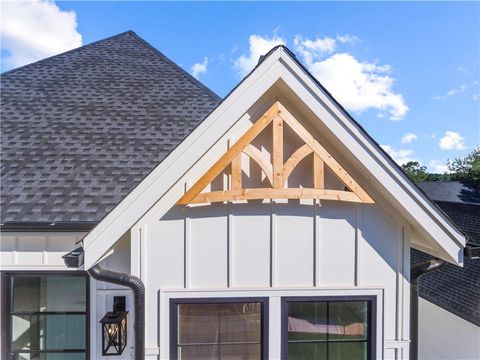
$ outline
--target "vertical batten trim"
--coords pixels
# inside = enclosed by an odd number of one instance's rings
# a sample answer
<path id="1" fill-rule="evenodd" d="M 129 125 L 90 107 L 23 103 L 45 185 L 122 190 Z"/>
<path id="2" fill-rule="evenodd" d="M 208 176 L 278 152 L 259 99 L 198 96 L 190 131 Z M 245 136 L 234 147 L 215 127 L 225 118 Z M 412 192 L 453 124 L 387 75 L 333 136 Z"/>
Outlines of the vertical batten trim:
<path id="1" fill-rule="evenodd" d="M 272 200 L 270 203 L 270 213 L 271 211 L 270 218 L 270 287 L 276 287 L 276 250 L 275 246 L 276 230 L 276 223 L 275 219 L 276 215 L 274 210 L 275 204 Z"/>
<path id="2" fill-rule="evenodd" d="M 140 244 L 141 228 L 140 227 L 136 228 L 132 228 L 130 232 L 131 238 L 130 248 L 131 254 L 130 270 L 131 274 L 136 276 L 140 278 L 140 267 L 141 257 Z"/>
<path id="3" fill-rule="evenodd" d="M 359 286 L 359 236 L 358 231 L 359 233 L 359 227 L 358 214 L 359 208 L 358 204 L 354 204 L 354 227 L 355 225 L 354 241 L 354 286 Z"/>
<path id="4" fill-rule="evenodd" d="M 402 292 L 402 288 L 400 280 L 400 276 L 402 269 L 402 258 L 403 254 L 402 243 L 402 235 L 403 229 L 399 229 L 399 225 L 395 222 L 396 244 L 396 250 L 397 254 L 396 259 L 397 259 L 396 270 L 396 307 L 395 312 L 396 316 L 395 337 L 396 340 L 400 340 L 401 329 L 402 315 L 403 315 L 401 309 L 403 309 Z"/>
<path id="5" fill-rule="evenodd" d="M 362 246 L 364 242 L 363 235 L 360 228 L 360 224 L 362 220 L 362 208 L 357 205 L 355 207 L 355 286 L 361 286 L 362 280 L 361 282 L 362 268 Z"/>
<path id="6" fill-rule="evenodd" d="M 144 240 L 147 238 L 148 232 L 148 223 L 144 224 L 144 229 L 143 233 L 140 234 L 140 249 L 141 253 L 140 260 L 140 278 L 143 282 L 147 283 L 147 261 L 146 257 L 147 249 L 146 250 L 147 242 Z"/>
<path id="7" fill-rule="evenodd" d="M 46 250 L 44 250 L 48 248 L 48 236 L 45 236 L 44 239 L 44 246 L 42 252 L 42 263 L 43 265 L 47 265 L 48 263 L 48 255 Z"/>
<path id="8" fill-rule="evenodd" d="M 17 253 L 18 245 L 18 240 L 17 242 L 18 237 L 17 236 L 13 236 L 13 248 L 14 250 L 12 252 L 12 264 L 16 265 L 17 263 L 18 265 L 18 251 Z"/>
<path id="9" fill-rule="evenodd" d="M 319 262 L 320 256 L 321 229 L 320 224 L 320 205 L 319 200 L 313 200 L 313 204 L 314 208 L 313 210 L 314 214 L 314 287 L 320 286 L 320 280 L 319 282 L 320 272 L 320 266 Z"/>
<path id="10" fill-rule="evenodd" d="M 227 287 L 229 288 L 234 286 L 233 278 L 234 278 L 233 274 L 234 268 L 234 217 L 231 211 L 231 204 L 227 204 L 227 230 L 228 234 L 227 245 Z"/>
<path id="11" fill-rule="evenodd" d="M 190 232 L 191 234 L 190 228 L 191 224 L 190 219 L 190 210 L 188 207 L 185 209 L 184 228 L 184 288 L 190 288 L 190 273 L 189 275 L 190 267 Z"/>

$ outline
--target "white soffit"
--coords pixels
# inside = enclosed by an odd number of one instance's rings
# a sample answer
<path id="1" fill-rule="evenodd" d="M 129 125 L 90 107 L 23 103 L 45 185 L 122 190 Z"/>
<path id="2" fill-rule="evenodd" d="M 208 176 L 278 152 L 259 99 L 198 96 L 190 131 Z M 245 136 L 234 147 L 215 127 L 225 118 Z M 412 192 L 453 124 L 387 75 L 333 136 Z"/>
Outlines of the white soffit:
<path id="1" fill-rule="evenodd" d="M 437 207 L 417 188 L 385 153 L 310 76 L 283 47 L 277 47 L 260 65 L 231 92 L 219 106 L 173 151 L 98 224 L 84 239 L 85 257 L 85 269 L 91 268 L 116 241 L 138 221 L 147 211 L 165 195 L 168 191 L 235 123 L 250 107 L 280 79 L 301 99 L 304 103 L 338 138 L 377 181 L 384 195 L 413 225 L 421 234 L 433 240 L 439 247 L 437 251 L 445 260 L 461 264 L 465 237 Z"/>

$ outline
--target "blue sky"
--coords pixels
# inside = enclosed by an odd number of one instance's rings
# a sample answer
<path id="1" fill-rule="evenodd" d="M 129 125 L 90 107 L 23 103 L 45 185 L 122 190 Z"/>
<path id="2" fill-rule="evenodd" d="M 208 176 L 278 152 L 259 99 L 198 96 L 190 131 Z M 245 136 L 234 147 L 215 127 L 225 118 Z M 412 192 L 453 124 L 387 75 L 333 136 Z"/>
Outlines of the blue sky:
<path id="1" fill-rule="evenodd" d="M 443 171 L 446 159 L 464 155 L 480 143 L 480 2 L 460 3 L 435 2 L 367 3 L 289 3 L 285 2 L 197 3 L 127 2 L 48 2 L 37 0 L 29 7 L 10 9 L 14 6 L 2 4 L 2 71 L 16 66 L 131 29 L 184 68 L 221 96 L 225 96 L 241 79 L 254 63 L 261 52 L 279 42 L 285 43 L 367 130 L 400 163 L 411 159 L 419 161 L 434 171 Z"/>

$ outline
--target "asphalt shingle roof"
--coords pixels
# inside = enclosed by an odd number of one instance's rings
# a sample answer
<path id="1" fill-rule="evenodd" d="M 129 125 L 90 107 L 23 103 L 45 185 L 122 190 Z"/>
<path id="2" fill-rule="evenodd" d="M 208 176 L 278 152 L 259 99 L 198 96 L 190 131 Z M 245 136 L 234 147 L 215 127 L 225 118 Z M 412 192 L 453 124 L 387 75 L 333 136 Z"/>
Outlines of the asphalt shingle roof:
<path id="1" fill-rule="evenodd" d="M 131 31 L 1 74 L 1 222 L 98 222 L 116 205 L 204 119 L 220 103 L 220 98 Z"/>
<path id="2" fill-rule="evenodd" d="M 465 258 L 463 268 L 450 264 L 440 270 L 420 277 L 420 296 L 429 301 L 475 324 L 480 326 L 480 259 L 471 259 Z M 421 182 L 419 185 L 432 199 L 445 199 L 444 194 L 448 193 L 451 201 L 435 201 L 440 208 L 447 214 L 468 237 L 468 244 L 472 246 L 480 246 L 480 204 L 475 204 L 460 197 L 456 199 L 451 197 L 451 188 L 458 188 L 456 184 L 442 182 L 433 186 L 423 187 Z M 416 264 L 429 260 L 433 257 L 417 250 L 412 249 L 411 263 Z M 472 191 L 469 195 L 469 199 L 478 198 L 479 192 Z M 442 191 L 441 187 L 447 188 Z"/>

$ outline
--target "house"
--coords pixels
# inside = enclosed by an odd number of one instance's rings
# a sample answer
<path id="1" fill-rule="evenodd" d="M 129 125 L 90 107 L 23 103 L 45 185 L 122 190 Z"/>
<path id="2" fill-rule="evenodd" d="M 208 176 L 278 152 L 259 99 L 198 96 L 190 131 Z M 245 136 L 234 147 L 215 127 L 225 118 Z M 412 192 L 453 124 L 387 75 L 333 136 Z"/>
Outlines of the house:
<path id="1" fill-rule="evenodd" d="M 6 73 L 2 74 L 2 214 L 1 262 L 2 278 L 2 358 L 27 359 L 41 356 L 59 356 L 63 359 L 99 359 L 117 352 L 117 359 L 268 359 L 324 358 L 329 359 L 409 359 L 410 336 L 410 250 L 418 249 L 437 258 L 431 268 L 446 261 L 461 267 L 467 237 L 403 172 L 284 46 L 274 47 L 225 99 L 220 98 L 130 31 Z"/>
<path id="2" fill-rule="evenodd" d="M 420 284 L 419 333 L 419 358 L 424 359 L 480 359 L 480 260 L 465 257 L 463 267 L 448 265 L 442 270 L 423 277 Z M 468 235 L 468 243 L 473 247 L 480 247 L 480 193 L 456 181 L 446 182 L 419 182 L 418 186 Z M 412 249 L 412 263 L 421 263 L 431 257 L 424 253 Z"/>

